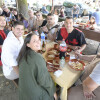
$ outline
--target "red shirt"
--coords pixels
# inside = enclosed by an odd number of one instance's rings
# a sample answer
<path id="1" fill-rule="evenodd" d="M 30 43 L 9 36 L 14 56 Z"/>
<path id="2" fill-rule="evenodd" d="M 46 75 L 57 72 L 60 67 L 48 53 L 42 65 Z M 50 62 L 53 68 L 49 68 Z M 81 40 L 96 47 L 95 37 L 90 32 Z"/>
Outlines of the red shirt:
<path id="1" fill-rule="evenodd" d="M 4 40 L 5 40 L 6 36 L 6 35 L 3 30 L 0 30 L 0 45 L 2 45 Z M 0 66 L 2 66 L 1 57 L 1 51 L 2 51 L 0 47 Z"/>

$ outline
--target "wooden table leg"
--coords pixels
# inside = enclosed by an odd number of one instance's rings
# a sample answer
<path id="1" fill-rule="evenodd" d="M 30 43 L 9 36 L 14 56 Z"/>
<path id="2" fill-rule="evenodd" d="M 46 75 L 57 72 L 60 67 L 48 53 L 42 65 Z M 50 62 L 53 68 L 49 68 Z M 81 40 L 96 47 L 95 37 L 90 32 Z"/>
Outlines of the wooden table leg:
<path id="1" fill-rule="evenodd" d="M 66 87 L 62 87 L 61 90 L 61 97 L 60 95 L 61 100 L 67 100 L 67 88 Z"/>

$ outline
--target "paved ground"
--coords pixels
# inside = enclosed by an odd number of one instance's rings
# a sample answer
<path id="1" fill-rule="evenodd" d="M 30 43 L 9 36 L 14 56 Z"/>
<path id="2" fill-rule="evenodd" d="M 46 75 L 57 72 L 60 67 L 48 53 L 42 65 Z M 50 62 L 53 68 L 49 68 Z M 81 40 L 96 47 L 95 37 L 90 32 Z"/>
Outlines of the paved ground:
<path id="1" fill-rule="evenodd" d="M 0 100 L 18 100 L 18 90 L 15 86 L 13 82 L 8 80 L 3 76 L 2 72 L 2 68 L 0 66 Z"/>
<path id="2" fill-rule="evenodd" d="M 2 68 L 0 66 L 0 100 L 18 100 L 18 90 L 15 86 L 13 82 L 8 80 L 3 76 L 2 72 Z M 98 42 L 86 39 L 87 43 L 88 44 L 86 49 L 85 49 L 83 53 L 86 54 L 95 54 L 96 53 L 96 49 L 97 49 L 99 43 Z"/>

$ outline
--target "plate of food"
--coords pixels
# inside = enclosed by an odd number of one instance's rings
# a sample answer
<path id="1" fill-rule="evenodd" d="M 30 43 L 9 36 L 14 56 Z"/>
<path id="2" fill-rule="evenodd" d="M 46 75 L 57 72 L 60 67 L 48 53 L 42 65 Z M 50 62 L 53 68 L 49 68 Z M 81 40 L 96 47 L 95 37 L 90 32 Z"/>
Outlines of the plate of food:
<path id="1" fill-rule="evenodd" d="M 47 62 L 47 64 L 55 67 L 59 67 L 59 60 L 47 60 L 46 64 Z"/>
<path id="2" fill-rule="evenodd" d="M 77 71 L 81 71 L 84 70 L 85 65 L 84 62 L 76 59 L 73 59 L 68 62 L 68 63 L 71 68 L 77 70 Z"/>
<path id="3" fill-rule="evenodd" d="M 53 48 L 52 48 L 48 50 L 47 54 L 54 54 L 55 55 L 59 53 L 59 51 Z"/>
<path id="4" fill-rule="evenodd" d="M 53 65 L 53 60 L 48 60 L 46 61 L 47 65 Z"/>
<path id="5" fill-rule="evenodd" d="M 58 70 L 59 69 L 53 66 L 49 65 L 50 66 L 47 66 L 48 71 L 50 72 L 54 72 Z"/>
<path id="6" fill-rule="evenodd" d="M 53 60 L 55 57 L 55 55 L 53 54 L 47 54 L 47 59 L 49 60 Z"/>

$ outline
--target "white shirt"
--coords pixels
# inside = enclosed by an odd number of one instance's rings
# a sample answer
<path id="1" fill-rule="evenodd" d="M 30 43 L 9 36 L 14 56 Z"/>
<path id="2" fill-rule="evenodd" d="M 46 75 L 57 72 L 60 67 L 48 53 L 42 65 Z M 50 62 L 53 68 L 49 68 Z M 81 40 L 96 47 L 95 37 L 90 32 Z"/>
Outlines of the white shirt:
<path id="1" fill-rule="evenodd" d="M 89 75 L 92 79 L 94 81 L 99 85 L 100 85 L 100 61 L 93 70 L 91 74 Z"/>
<path id="2" fill-rule="evenodd" d="M 8 34 L 7 38 L 5 39 L 2 47 L 2 51 L 1 58 L 3 66 L 3 72 L 5 76 L 10 76 L 11 72 L 13 69 L 12 65 L 13 66 L 17 66 L 18 64 L 16 60 L 19 54 L 21 48 L 24 42 L 23 38 L 21 37 L 20 36 L 19 41 L 12 32 L 11 30 Z"/>
<path id="3" fill-rule="evenodd" d="M 54 14 L 55 20 L 56 25 L 58 22 L 58 20 L 59 16 Z"/>

